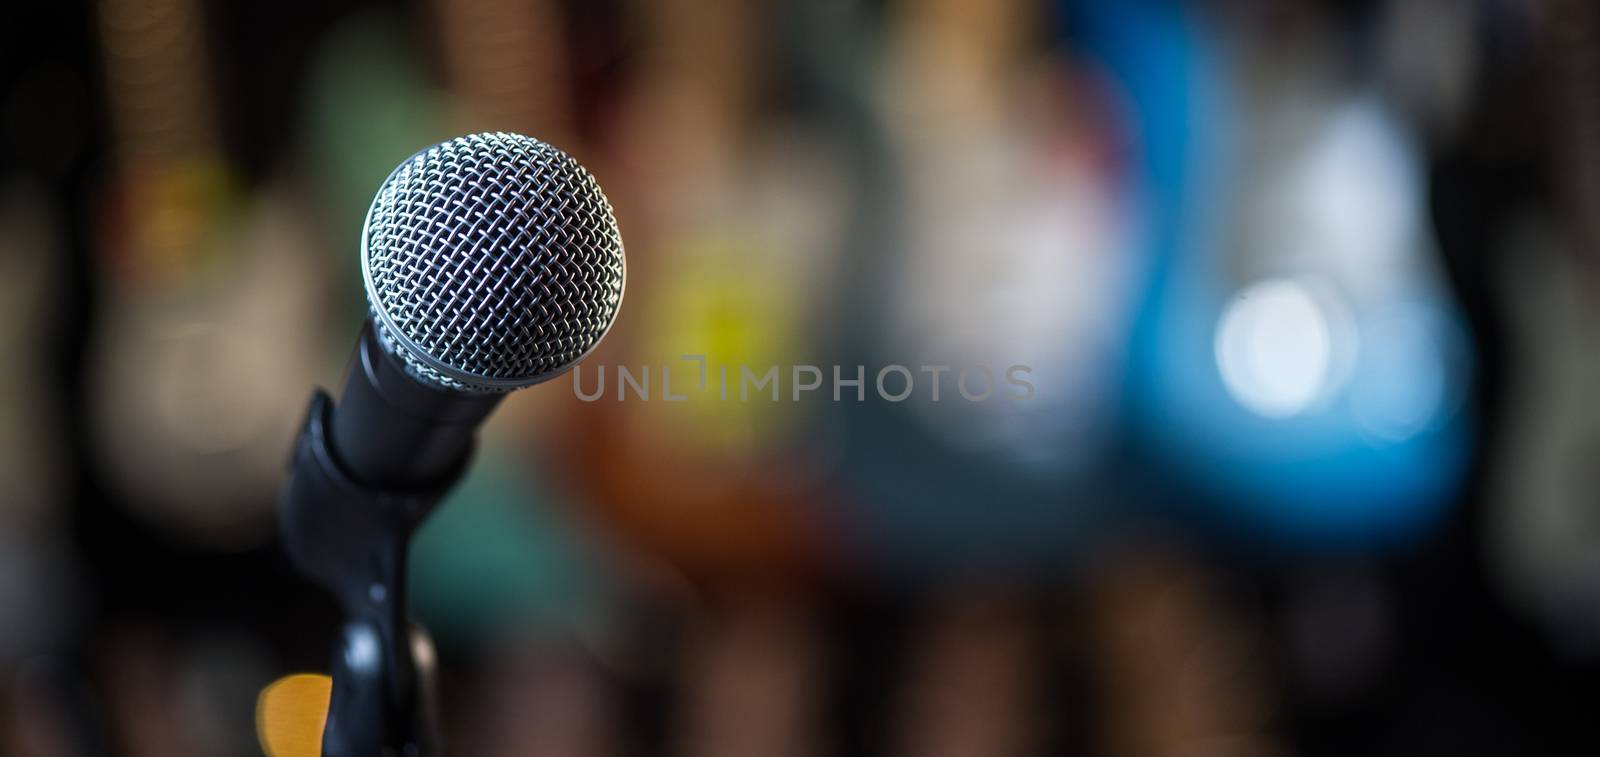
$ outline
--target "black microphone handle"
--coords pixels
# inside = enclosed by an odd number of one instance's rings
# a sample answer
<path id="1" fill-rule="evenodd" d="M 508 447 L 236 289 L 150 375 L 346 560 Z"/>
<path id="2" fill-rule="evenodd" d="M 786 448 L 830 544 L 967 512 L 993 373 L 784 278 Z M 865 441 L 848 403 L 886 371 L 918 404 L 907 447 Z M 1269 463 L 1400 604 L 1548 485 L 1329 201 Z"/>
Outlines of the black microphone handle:
<path id="1" fill-rule="evenodd" d="M 437 488 L 456 475 L 470 456 L 478 427 L 501 401 L 503 394 L 450 391 L 425 385 L 406 373 L 401 360 L 384 349 L 369 318 L 362 330 L 329 429 L 333 451 L 347 474 L 356 482 L 390 491 L 411 491 Z"/>

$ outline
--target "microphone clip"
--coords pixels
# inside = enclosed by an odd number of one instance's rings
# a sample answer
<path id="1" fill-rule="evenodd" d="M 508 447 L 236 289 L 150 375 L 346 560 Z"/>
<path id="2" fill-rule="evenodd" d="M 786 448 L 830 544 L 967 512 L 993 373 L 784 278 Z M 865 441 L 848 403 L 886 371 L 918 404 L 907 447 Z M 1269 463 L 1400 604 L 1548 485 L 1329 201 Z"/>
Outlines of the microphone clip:
<path id="1" fill-rule="evenodd" d="M 333 402 L 320 388 L 313 393 L 279 500 L 280 528 L 289 559 L 302 574 L 335 595 L 346 618 L 336 641 L 332 659 L 332 694 L 324 734 L 323 755 L 393 755 L 417 757 L 439 753 L 435 695 L 436 657 L 428 633 L 408 618 L 406 590 L 407 553 L 411 536 L 460 476 L 471 456 L 465 454 L 456 470 L 428 489 L 408 492 L 383 491 L 360 483 L 346 473 L 330 442 Z"/>

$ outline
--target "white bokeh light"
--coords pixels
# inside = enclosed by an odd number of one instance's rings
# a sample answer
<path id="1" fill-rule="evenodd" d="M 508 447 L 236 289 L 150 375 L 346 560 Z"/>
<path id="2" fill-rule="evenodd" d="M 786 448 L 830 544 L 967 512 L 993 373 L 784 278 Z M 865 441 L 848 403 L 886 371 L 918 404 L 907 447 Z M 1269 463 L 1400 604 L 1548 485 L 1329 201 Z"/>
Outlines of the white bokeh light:
<path id="1" fill-rule="evenodd" d="M 1268 418 L 1289 418 L 1304 411 L 1325 394 L 1333 361 L 1332 337 L 1329 315 L 1304 283 L 1290 279 L 1270 279 L 1253 284 L 1228 301 L 1218 325 L 1215 340 L 1216 359 L 1226 391 L 1244 408 Z"/>

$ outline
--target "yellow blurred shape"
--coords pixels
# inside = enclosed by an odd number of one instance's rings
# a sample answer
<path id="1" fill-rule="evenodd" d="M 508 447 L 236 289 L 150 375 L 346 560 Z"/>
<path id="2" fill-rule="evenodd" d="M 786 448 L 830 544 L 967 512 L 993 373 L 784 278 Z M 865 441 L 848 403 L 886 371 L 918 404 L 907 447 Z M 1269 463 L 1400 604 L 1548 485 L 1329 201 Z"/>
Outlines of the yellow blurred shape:
<path id="1" fill-rule="evenodd" d="M 777 365 L 781 399 L 791 390 L 787 364 L 796 360 L 806 340 L 804 325 L 797 317 L 797 277 L 785 269 L 781 254 L 758 236 L 729 233 L 691 236 L 677 243 L 673 273 L 658 285 L 651 321 L 655 325 L 642 355 L 653 366 L 651 379 L 659 393 L 663 365 L 671 368 L 671 391 L 692 398 L 682 403 L 656 402 L 649 405 L 649 419 L 671 429 L 672 439 L 696 442 L 703 448 L 730 450 L 759 450 L 790 431 L 797 417 L 789 403 L 771 401 L 769 390 L 753 389 L 748 402 L 739 399 L 743 366 L 758 376 Z M 705 356 L 705 386 L 696 363 L 682 360 L 685 353 Z"/>
<path id="2" fill-rule="evenodd" d="M 258 699 L 256 717 L 258 735 L 263 749 L 269 757 L 315 757 L 321 753 L 321 742 L 331 695 L 331 678 L 325 675 L 311 674 L 295 674 L 278 679 L 264 689 Z"/>

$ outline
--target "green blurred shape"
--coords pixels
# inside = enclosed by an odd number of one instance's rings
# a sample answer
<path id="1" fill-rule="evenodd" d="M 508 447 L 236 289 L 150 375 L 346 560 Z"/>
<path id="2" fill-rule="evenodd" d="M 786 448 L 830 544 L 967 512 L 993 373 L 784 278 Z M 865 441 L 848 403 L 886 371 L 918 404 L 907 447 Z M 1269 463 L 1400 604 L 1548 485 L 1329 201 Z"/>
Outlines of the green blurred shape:
<path id="1" fill-rule="evenodd" d="M 569 631 L 585 625 L 605 599 L 607 583 L 589 549 L 565 515 L 569 510 L 555 505 L 523 475 L 526 464 L 485 450 L 464 482 L 432 515 L 413 540 L 410 570 L 410 596 L 415 614 L 444 644 L 472 644 L 485 638 L 517 631 Z"/>
<path id="2" fill-rule="evenodd" d="M 362 224 L 375 192 L 396 165 L 419 150 L 447 137 L 446 97 L 429 82 L 413 51 L 420 48 L 395 13 L 375 11 L 355 15 L 337 25 L 324 39 L 313 59 L 308 97 L 308 173 L 327 212 L 326 223 L 337 235 L 331 248 L 347 264 L 337 269 L 348 278 L 351 308 L 360 302 L 359 266 L 354 263 Z"/>

